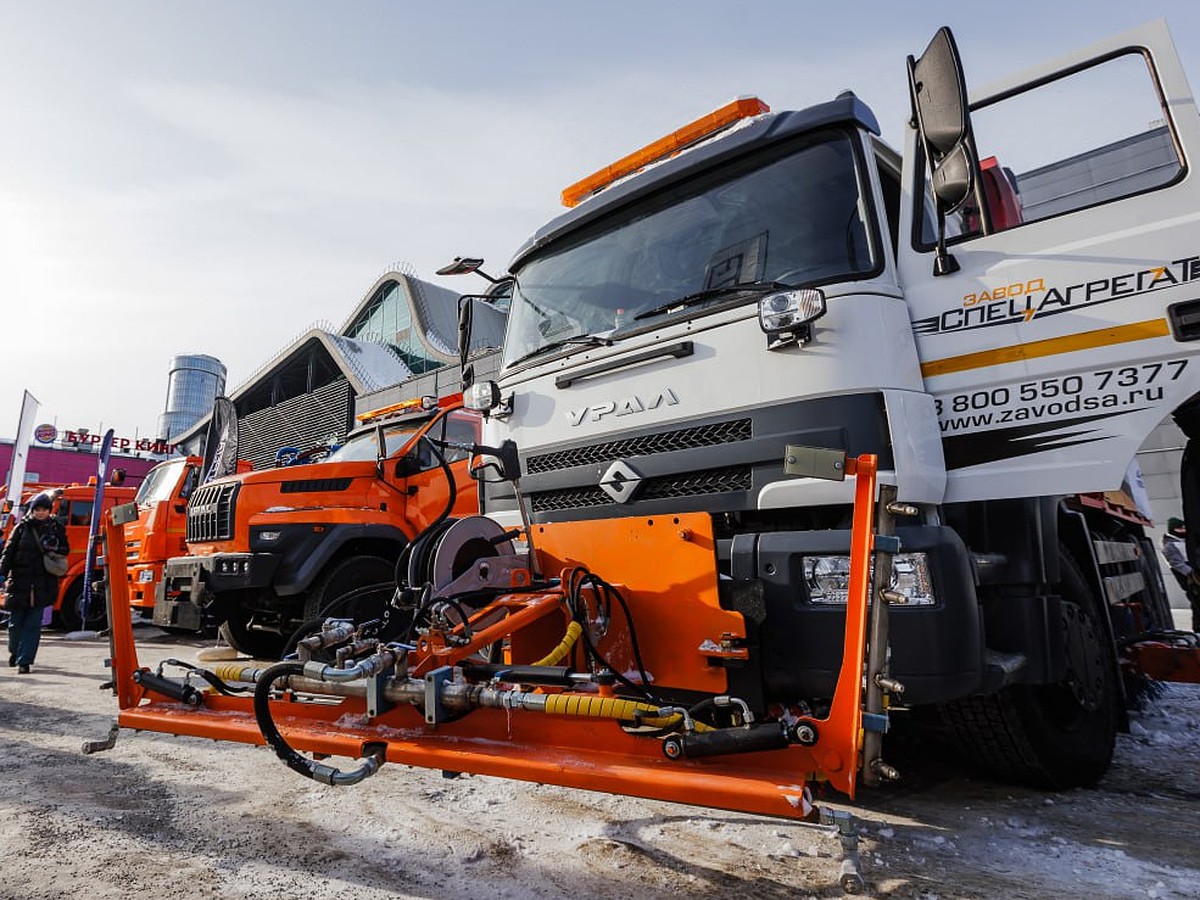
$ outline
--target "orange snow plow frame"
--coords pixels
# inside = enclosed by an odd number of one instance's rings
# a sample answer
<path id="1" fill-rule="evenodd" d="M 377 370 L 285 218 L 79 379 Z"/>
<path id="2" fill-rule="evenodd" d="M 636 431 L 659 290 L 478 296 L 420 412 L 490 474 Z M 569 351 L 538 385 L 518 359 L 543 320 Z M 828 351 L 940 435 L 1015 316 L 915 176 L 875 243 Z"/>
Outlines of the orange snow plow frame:
<path id="1" fill-rule="evenodd" d="M 598 712 L 633 703 L 605 691 L 545 688 L 532 691 L 550 696 L 543 712 L 481 707 L 432 725 L 413 703 L 380 704 L 359 696 L 324 697 L 320 702 L 304 701 L 291 689 L 269 703 L 273 721 L 290 746 L 303 753 L 359 759 L 369 755 L 407 765 L 495 776 L 796 819 L 813 814 L 806 781 L 823 780 L 853 798 L 863 743 L 863 674 L 876 497 L 876 457 L 867 455 L 846 460 L 846 474 L 856 476 L 843 662 L 827 716 L 798 716 L 819 736 L 811 746 L 793 742 L 782 749 L 698 758 L 667 758 L 663 741 L 629 732 Z M 623 593 L 646 643 L 665 643 L 645 664 L 654 682 L 717 694 L 725 691 L 725 666 L 749 652 L 738 641 L 745 636 L 744 619 L 718 604 L 712 526 L 707 514 L 533 526 L 542 572 L 554 572 L 584 563 Z M 140 667 L 132 631 L 124 555 L 113 553 L 108 573 L 112 658 L 120 727 L 252 744 L 264 744 L 249 697 L 227 696 L 205 688 L 195 707 L 148 688 L 149 670 Z M 480 627 L 453 644 L 422 638 L 408 656 L 407 681 L 462 660 L 482 646 L 505 636 L 513 661 L 538 660 L 561 637 L 566 618 L 561 590 L 554 588 L 502 595 L 470 616 Z M 108 546 L 123 546 L 123 526 L 106 517 Z M 261 664 L 243 660 L 222 672 Z"/>

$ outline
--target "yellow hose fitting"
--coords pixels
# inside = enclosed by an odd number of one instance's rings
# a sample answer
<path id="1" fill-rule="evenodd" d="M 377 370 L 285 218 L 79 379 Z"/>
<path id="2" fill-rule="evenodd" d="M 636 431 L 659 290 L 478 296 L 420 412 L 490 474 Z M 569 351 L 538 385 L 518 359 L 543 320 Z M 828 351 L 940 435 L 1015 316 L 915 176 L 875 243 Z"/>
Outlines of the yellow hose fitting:
<path id="1" fill-rule="evenodd" d="M 582 628 L 578 622 L 570 621 L 562 641 L 546 656 L 532 664 L 536 666 L 551 666 L 556 665 L 568 655 L 576 641 L 582 632 Z"/>
<path id="2" fill-rule="evenodd" d="M 256 667 L 247 666 L 240 662 L 228 662 L 213 667 L 213 672 L 221 681 L 239 683 L 253 683 L 255 674 L 260 670 Z"/>

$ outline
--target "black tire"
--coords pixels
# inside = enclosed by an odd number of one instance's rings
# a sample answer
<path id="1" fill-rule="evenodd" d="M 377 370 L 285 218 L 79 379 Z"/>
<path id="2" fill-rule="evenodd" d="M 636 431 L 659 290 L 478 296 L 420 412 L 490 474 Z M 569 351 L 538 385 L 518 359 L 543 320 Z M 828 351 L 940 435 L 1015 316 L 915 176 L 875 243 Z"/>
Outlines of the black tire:
<path id="1" fill-rule="evenodd" d="M 231 614 L 220 624 L 218 631 L 221 637 L 232 647 L 241 653 L 256 659 L 267 660 L 276 660 L 280 658 L 285 640 L 284 636 L 276 632 L 249 628 L 250 614 L 239 610 Z"/>
<path id="2" fill-rule="evenodd" d="M 991 695 L 966 698 L 941 706 L 942 718 L 963 755 L 988 774 L 1002 780 L 1045 789 L 1059 790 L 1095 784 L 1110 767 L 1120 718 L 1117 664 L 1099 618 L 1103 614 L 1073 559 L 1064 552 L 1060 553 L 1062 622 L 1067 644 L 1067 672 L 1062 682 L 1046 685 L 1013 685 Z"/>
<path id="3" fill-rule="evenodd" d="M 52 621 L 67 632 L 82 631 L 103 631 L 107 626 L 107 607 L 106 600 L 102 592 L 94 591 L 90 599 L 85 622 L 81 610 L 84 582 L 80 576 L 69 585 L 64 595 L 62 604 Z"/>
<path id="4" fill-rule="evenodd" d="M 394 583 L 394 560 L 372 555 L 355 555 L 334 563 L 320 578 L 306 596 L 303 612 L 303 620 L 322 620 L 330 616 L 350 619 L 356 623 L 361 623 L 381 616 L 391 593 L 391 587 Z M 376 591 L 358 591 L 373 584 L 387 586 Z M 354 597 L 345 597 L 355 591 Z"/>

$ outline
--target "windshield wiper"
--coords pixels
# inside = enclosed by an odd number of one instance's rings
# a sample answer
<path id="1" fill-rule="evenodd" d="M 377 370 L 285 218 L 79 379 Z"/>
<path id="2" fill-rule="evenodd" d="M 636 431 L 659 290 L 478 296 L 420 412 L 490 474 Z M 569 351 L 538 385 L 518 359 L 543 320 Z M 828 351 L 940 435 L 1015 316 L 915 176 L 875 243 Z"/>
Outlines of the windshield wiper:
<path id="1" fill-rule="evenodd" d="M 508 365 L 515 365 L 539 355 L 573 344 L 589 346 L 613 346 L 613 340 L 592 335 L 576 335 L 543 345 L 525 354 Z"/>
<path id="2" fill-rule="evenodd" d="M 779 282 L 754 282 L 748 283 L 708 288 L 667 302 L 634 315 L 633 319 L 638 320 L 699 304 L 712 299 L 744 293 L 764 293 L 780 290 L 790 290 L 792 286 Z"/>

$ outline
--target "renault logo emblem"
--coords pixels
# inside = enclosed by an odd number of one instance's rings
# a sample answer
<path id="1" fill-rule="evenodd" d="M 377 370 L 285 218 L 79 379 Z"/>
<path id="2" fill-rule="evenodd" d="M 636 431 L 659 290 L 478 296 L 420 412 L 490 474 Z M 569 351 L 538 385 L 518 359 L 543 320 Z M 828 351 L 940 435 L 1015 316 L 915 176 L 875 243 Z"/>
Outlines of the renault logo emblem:
<path id="1" fill-rule="evenodd" d="M 632 500 L 642 482 L 642 476 L 622 460 L 618 460 L 611 464 L 601 477 L 599 484 L 600 488 L 614 501 L 618 503 L 626 503 Z"/>

